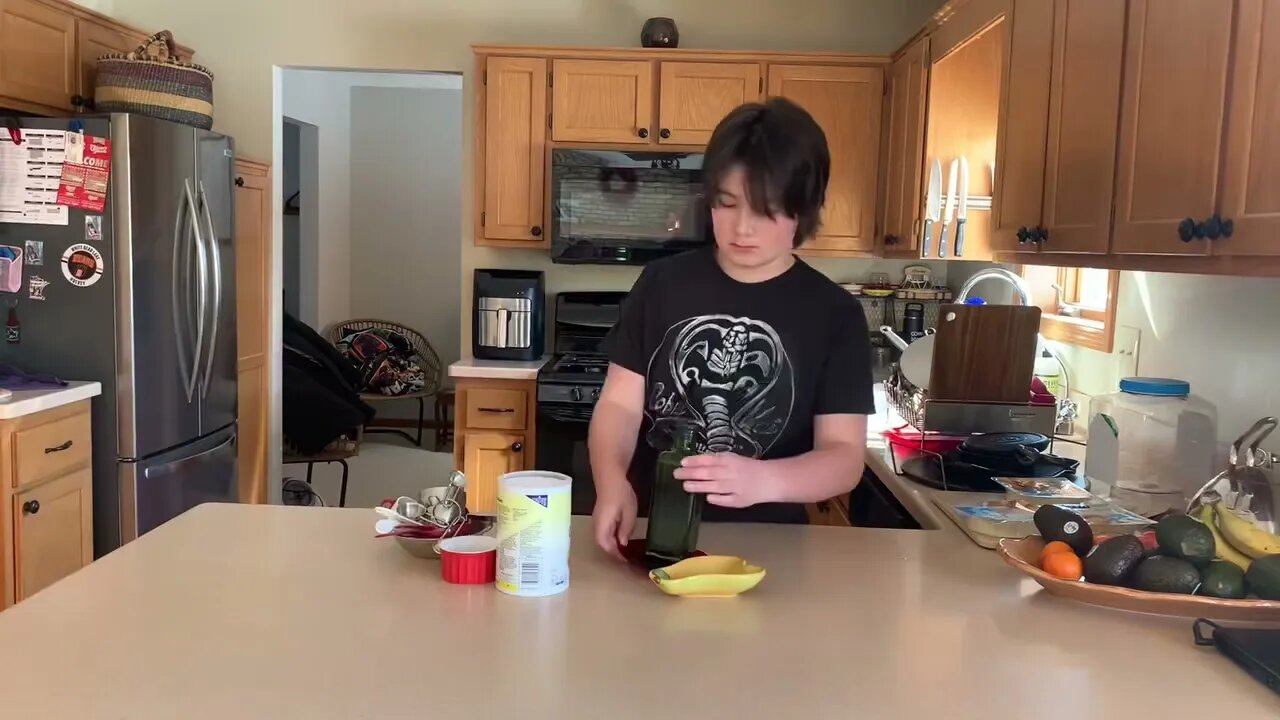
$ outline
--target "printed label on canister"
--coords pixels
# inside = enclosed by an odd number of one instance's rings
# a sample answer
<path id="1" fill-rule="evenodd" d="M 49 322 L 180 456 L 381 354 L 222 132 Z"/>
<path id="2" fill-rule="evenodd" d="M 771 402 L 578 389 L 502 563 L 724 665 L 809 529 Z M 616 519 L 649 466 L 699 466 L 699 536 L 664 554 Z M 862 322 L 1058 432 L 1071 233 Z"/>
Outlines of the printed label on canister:
<path id="1" fill-rule="evenodd" d="M 571 504 L 568 478 L 549 473 L 514 473 L 500 481 L 498 500 L 498 535 L 499 544 L 495 587 L 506 593 L 523 596 L 542 596 L 556 594 L 566 589 L 569 582 L 568 564 Z"/>

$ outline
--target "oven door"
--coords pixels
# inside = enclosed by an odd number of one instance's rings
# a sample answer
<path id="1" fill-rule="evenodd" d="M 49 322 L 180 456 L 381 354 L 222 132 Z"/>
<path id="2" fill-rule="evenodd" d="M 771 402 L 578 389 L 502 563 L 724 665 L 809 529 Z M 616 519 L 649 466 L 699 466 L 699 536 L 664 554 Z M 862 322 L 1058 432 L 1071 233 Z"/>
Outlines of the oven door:
<path id="1" fill-rule="evenodd" d="M 587 404 L 551 403 L 539 403 L 537 407 L 537 448 L 536 469 L 562 473 L 572 478 L 572 513 L 576 515 L 590 515 L 595 505 L 595 493 L 590 466 L 587 441 L 588 429 L 592 406 Z"/>

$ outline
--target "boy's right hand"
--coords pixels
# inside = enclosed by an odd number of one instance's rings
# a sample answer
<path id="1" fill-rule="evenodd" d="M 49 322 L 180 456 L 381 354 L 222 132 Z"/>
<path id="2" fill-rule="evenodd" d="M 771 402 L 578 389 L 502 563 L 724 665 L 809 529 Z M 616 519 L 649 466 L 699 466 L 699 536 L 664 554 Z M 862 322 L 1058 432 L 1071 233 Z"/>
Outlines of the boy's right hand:
<path id="1" fill-rule="evenodd" d="M 607 553 L 623 561 L 627 560 L 622 553 L 622 548 L 628 544 L 636 522 L 638 509 L 636 495 L 630 483 L 624 481 L 604 490 L 597 488 L 597 500 L 592 514 L 594 535 L 598 546 Z"/>

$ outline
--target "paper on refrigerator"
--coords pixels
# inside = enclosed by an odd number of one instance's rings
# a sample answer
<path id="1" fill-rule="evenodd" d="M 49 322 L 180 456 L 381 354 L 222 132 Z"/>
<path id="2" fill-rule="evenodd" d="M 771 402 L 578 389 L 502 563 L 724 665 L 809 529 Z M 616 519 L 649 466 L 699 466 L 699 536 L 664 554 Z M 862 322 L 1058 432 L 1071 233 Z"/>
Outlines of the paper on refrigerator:
<path id="1" fill-rule="evenodd" d="M 19 146 L 6 134 L 0 134 L 0 222 L 30 224 L 69 225 L 69 207 L 57 203 L 59 184 L 65 159 L 66 131 L 23 128 L 21 132 L 22 142 Z"/>

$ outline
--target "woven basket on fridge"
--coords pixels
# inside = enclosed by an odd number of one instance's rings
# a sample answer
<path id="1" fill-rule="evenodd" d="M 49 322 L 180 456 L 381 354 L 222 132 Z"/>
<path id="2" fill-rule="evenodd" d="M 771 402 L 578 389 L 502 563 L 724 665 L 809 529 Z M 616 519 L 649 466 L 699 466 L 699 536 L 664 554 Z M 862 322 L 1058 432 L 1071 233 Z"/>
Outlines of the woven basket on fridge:
<path id="1" fill-rule="evenodd" d="M 132 52 L 104 55 L 98 59 L 94 107 L 100 112 L 136 113 L 206 129 L 212 128 L 213 119 L 213 74 L 204 67 L 178 59 L 174 53 L 175 44 L 172 34 L 167 30 L 156 33 Z M 158 48 L 158 54 L 152 54 L 153 46 Z"/>

